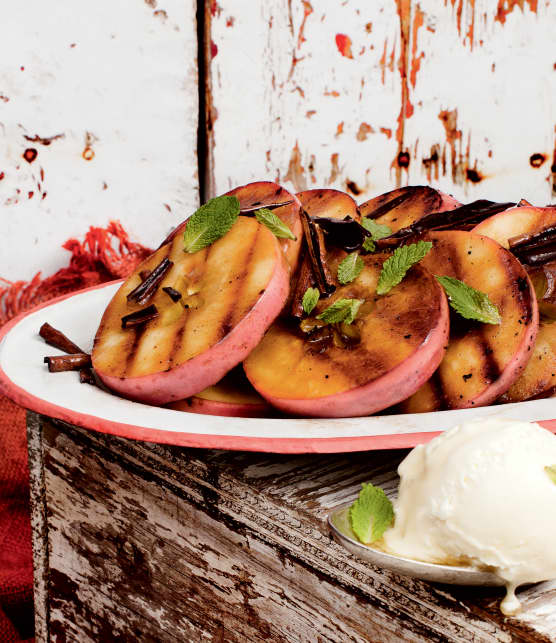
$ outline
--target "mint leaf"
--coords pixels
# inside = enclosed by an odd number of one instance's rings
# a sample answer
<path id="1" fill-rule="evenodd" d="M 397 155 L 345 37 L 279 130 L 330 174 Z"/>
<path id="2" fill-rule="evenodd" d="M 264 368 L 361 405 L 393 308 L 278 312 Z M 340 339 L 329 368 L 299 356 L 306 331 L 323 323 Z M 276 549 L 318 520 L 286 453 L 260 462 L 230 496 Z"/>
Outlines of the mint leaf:
<path id="1" fill-rule="evenodd" d="M 266 208 L 262 208 L 254 212 L 257 221 L 258 221 L 266 226 L 276 237 L 296 240 L 295 236 L 287 225 L 275 214 L 270 210 Z"/>
<path id="2" fill-rule="evenodd" d="M 352 282 L 360 273 L 364 266 L 364 262 L 356 251 L 350 254 L 339 264 L 337 274 L 338 281 L 343 285 Z"/>
<path id="3" fill-rule="evenodd" d="M 210 200 L 199 208 L 188 220 L 184 235 L 184 251 L 190 253 L 194 253 L 208 246 L 226 234 L 237 220 L 240 210 L 239 200 L 234 196 L 220 196 Z"/>
<path id="4" fill-rule="evenodd" d="M 555 485 L 556 483 L 556 465 L 552 465 L 550 466 L 546 466 L 544 469 L 548 476 Z"/>
<path id="5" fill-rule="evenodd" d="M 365 217 L 361 218 L 361 224 L 367 231 L 371 233 L 371 237 L 366 237 L 362 247 L 368 252 L 374 252 L 376 249 L 375 241 L 386 237 L 392 235 L 392 230 L 386 225 L 376 223 L 373 219 Z"/>
<path id="6" fill-rule="evenodd" d="M 363 243 L 362 247 L 365 251 L 369 252 L 373 252 L 376 250 L 376 246 L 375 242 L 372 237 L 366 237 Z"/>
<path id="7" fill-rule="evenodd" d="M 424 258 L 424 256 L 432 249 L 432 242 L 420 241 L 416 243 L 396 248 L 392 256 L 387 259 L 384 263 L 379 278 L 377 288 L 377 294 L 381 295 L 385 294 L 402 281 L 408 270 L 415 264 Z"/>
<path id="8" fill-rule="evenodd" d="M 306 291 L 303 296 L 302 301 L 302 305 L 303 309 L 308 316 L 310 314 L 317 304 L 320 297 L 320 293 L 318 289 L 309 287 Z"/>
<path id="9" fill-rule="evenodd" d="M 436 279 L 442 286 L 447 294 L 450 306 L 465 318 L 479 321 L 484 323 L 497 325 L 501 323 L 501 317 L 497 307 L 490 300 L 487 294 L 475 289 L 461 281 L 453 277 L 435 275 Z"/>
<path id="10" fill-rule="evenodd" d="M 317 316 L 316 318 L 330 324 L 343 322 L 349 324 L 353 322 L 360 307 L 364 300 L 360 299 L 339 299 Z"/>
<path id="11" fill-rule="evenodd" d="M 394 512 L 392 503 L 387 497 L 383 490 L 370 484 L 363 483 L 358 499 L 353 503 L 349 510 L 349 514 L 352 530 L 360 541 L 365 544 L 370 544 L 381 538 L 386 530 L 392 523 L 394 519 Z"/>
<path id="12" fill-rule="evenodd" d="M 372 240 L 376 241 L 383 238 L 390 236 L 393 232 L 389 226 L 383 224 L 379 224 L 371 218 L 363 217 L 361 220 L 361 224 L 372 236 Z"/>

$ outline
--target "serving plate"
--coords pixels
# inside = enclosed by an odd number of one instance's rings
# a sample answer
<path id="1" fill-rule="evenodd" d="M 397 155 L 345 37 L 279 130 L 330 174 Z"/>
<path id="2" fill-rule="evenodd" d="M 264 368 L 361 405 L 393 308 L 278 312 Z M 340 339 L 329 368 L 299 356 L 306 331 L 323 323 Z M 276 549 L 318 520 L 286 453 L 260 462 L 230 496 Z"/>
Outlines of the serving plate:
<path id="1" fill-rule="evenodd" d="M 470 567 L 428 563 L 390 554 L 363 544 L 357 539 L 351 528 L 349 517 L 351 502 L 335 508 L 328 516 L 328 523 L 335 540 L 357 557 L 395 573 L 433 582 L 462 585 L 503 586 L 504 582 L 501 578 L 491 572 Z"/>
<path id="2" fill-rule="evenodd" d="M 418 414 L 409 414 L 337 419 L 275 418 L 233 418 L 201 415 L 140 404 L 110 394 L 96 387 L 80 383 L 76 372 L 49 373 L 42 357 L 62 353 L 45 344 L 38 334 L 39 327 L 46 322 L 59 329 L 85 350 L 91 350 L 93 338 L 105 308 L 121 281 L 106 284 L 55 299 L 11 321 L 0 331 L 0 387 L 7 396 L 28 409 L 90 429 L 128 438 L 192 447 L 290 453 L 327 453 L 410 447 L 426 442 L 442 431 L 469 419 L 494 415 L 519 420 L 536 421 L 556 433 L 556 398 L 470 409 Z"/>

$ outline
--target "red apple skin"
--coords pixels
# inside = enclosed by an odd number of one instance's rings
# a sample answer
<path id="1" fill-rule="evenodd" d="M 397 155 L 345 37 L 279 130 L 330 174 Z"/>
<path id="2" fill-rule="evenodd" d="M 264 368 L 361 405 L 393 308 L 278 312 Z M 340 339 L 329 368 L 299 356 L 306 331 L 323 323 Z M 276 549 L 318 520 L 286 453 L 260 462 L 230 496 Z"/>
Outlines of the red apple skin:
<path id="1" fill-rule="evenodd" d="M 522 235 L 534 234 L 549 226 L 556 226 L 556 208 L 550 207 L 521 206 L 508 209 L 484 220 L 473 228 L 473 232 L 493 239 L 505 248 L 509 248 L 509 239 Z"/>
<path id="2" fill-rule="evenodd" d="M 207 400 L 195 396 L 169 404 L 168 407 L 175 410 L 199 414 L 226 417 L 234 417 L 257 418 L 270 417 L 276 414 L 270 405 L 266 403 L 260 404 L 238 404 L 220 402 L 213 400 Z"/>
<path id="3" fill-rule="evenodd" d="M 253 389 L 246 377 L 242 368 L 238 366 L 223 377 L 218 383 L 202 391 L 195 396 L 167 404 L 167 407 L 175 410 L 210 415 L 230 417 L 271 417 L 276 415 L 276 411 Z"/>
<path id="4" fill-rule="evenodd" d="M 363 203 L 359 206 L 361 216 L 373 218 L 377 223 L 388 226 L 394 232 L 411 225 L 425 216 L 433 212 L 442 212 L 452 210 L 462 205 L 455 198 L 428 186 L 408 186 L 393 190 L 378 196 Z M 388 209 L 388 203 L 393 202 L 397 200 L 392 209 Z"/>
<path id="5" fill-rule="evenodd" d="M 323 353 L 315 354 L 304 339 L 284 323 L 278 322 L 271 327 L 263 340 L 244 363 L 245 374 L 256 390 L 275 407 L 289 414 L 312 417 L 353 417 L 373 414 L 412 395 L 432 374 L 443 358 L 449 330 L 449 316 L 447 300 L 437 281 L 424 269 L 416 265 L 402 283 L 385 298 L 377 298 L 376 309 L 361 321 L 362 343 L 349 350 L 331 347 Z M 321 311 L 338 298 L 369 298 L 369 292 L 374 292 L 382 264 L 386 256 L 368 255 L 363 258 L 366 267 L 355 281 L 339 289 L 330 299 L 319 302 L 316 311 Z M 407 301 L 414 311 L 422 304 L 419 316 L 408 313 Z M 287 397 L 277 391 L 288 391 Z"/>
<path id="6" fill-rule="evenodd" d="M 289 293 L 289 269 L 278 241 L 268 229 L 252 219 L 241 218 L 228 233 L 209 248 L 216 257 L 223 246 L 218 244 L 235 244 L 236 236 L 230 236 L 235 228 L 239 239 L 248 231 L 258 227 L 261 237 L 257 237 L 272 254 L 272 269 L 268 279 L 248 311 L 230 331 L 203 351 L 180 363 L 175 364 L 173 356 L 159 367 L 156 353 L 146 358 L 132 371 L 126 371 L 126 355 L 119 346 L 131 352 L 131 357 L 137 361 L 136 348 L 127 348 L 125 332 L 118 326 L 122 313 L 126 313 L 126 294 L 140 283 L 139 272 L 146 269 L 152 269 L 167 255 L 176 262 L 172 269 L 179 273 L 180 262 L 204 253 L 206 249 L 192 255 L 183 254 L 181 239 L 175 237 L 173 242 L 161 248 L 139 265 L 133 275 L 126 280 L 107 308 L 96 336 L 92 357 L 94 368 L 101 380 L 110 388 L 127 398 L 150 404 L 159 405 L 192 396 L 217 382 L 229 371 L 249 355 L 282 309 Z M 154 303 L 161 307 L 172 305 L 169 299 L 162 291 L 163 285 L 173 285 L 163 281 L 155 296 Z M 233 268 L 239 275 L 242 269 L 239 265 Z M 210 331 L 200 324 L 201 333 Z M 151 331 L 153 322 L 149 322 L 146 331 Z M 115 339 L 121 343 L 113 348 Z M 225 303 L 233 306 L 235 302 L 231 301 Z M 163 336 L 161 343 L 167 340 Z"/>

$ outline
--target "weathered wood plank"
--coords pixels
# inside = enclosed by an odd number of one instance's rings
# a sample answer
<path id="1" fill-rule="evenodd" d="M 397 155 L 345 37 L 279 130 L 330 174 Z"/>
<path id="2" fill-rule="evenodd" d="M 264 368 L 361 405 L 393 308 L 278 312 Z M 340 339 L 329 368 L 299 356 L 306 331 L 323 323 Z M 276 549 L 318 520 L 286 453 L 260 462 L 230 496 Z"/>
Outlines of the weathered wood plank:
<path id="1" fill-rule="evenodd" d="M 531 0 L 489 2 L 485 0 L 398 0 L 391 2 L 316 3 L 309 0 L 276 0 L 260 3 L 248 11 L 239 0 L 211 0 L 210 20 L 211 50 L 209 105 L 213 130 L 211 145 L 212 192 L 222 192 L 237 184 L 265 176 L 295 190 L 325 186 L 346 190 L 361 201 L 398 185 L 429 183 L 465 201 L 480 197 L 508 200 L 524 197 L 543 205 L 553 196 L 555 148 L 556 80 L 551 54 L 553 34 L 556 28 L 556 10 L 552 2 Z"/>
<path id="2" fill-rule="evenodd" d="M 328 510 L 356 493 L 361 481 L 370 479 L 393 492 L 396 482 L 394 470 L 402 452 L 360 453 L 347 456 L 280 456 L 191 450 L 139 443 L 85 431 L 42 418 L 29 424 L 32 444 L 41 443 L 40 457 L 35 448 L 30 451 L 35 480 L 44 480 L 43 489 L 33 488 L 45 498 L 48 554 L 45 561 L 41 527 L 35 533 L 35 546 L 44 554 L 36 558 L 40 578 L 48 578 L 48 594 L 37 607 L 38 618 L 47 623 L 53 640 L 64 631 L 67 640 L 167 640 L 386 641 L 542 641 L 551 635 L 541 628 L 546 618 L 526 608 L 522 624 L 514 619 L 504 621 L 496 607 L 500 592 L 437 587 L 391 574 L 357 560 L 331 540 L 324 519 Z M 527 602 L 531 606 L 553 595 L 536 587 Z"/>
<path id="3" fill-rule="evenodd" d="M 27 0 L 6 6 L 0 21 L 1 62 L 0 67 L 0 215 L 4 242 L 0 260 L 0 276 L 9 279 L 27 279 L 41 269 L 45 275 L 67 263 L 68 253 L 59 247 L 69 237 L 81 235 L 92 225 L 105 226 L 111 218 L 120 220 L 134 238 L 152 248 L 198 204 L 197 147 L 198 116 L 196 2 L 192 0 L 139 0 L 130 4 L 105 0 L 81 4 L 78 10 L 72 0 Z"/>

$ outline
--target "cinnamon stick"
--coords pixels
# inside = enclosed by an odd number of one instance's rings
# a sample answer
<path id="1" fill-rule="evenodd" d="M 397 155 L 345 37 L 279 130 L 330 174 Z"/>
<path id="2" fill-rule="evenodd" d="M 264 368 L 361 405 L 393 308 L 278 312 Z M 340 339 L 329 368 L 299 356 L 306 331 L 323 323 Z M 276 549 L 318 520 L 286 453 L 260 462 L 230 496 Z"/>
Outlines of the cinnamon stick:
<path id="1" fill-rule="evenodd" d="M 44 357 L 44 361 L 48 366 L 49 373 L 50 372 L 76 371 L 91 366 L 91 356 L 84 353 L 77 353 L 77 354 L 54 356 L 48 356 Z"/>
<path id="2" fill-rule="evenodd" d="M 48 323 L 44 323 L 39 330 L 39 334 L 47 344 L 65 352 L 70 354 L 85 353 L 82 349 L 74 343 L 60 331 L 53 327 Z"/>
<path id="3" fill-rule="evenodd" d="M 96 381 L 93 370 L 90 368 L 82 368 L 79 372 L 80 383 L 86 383 L 94 386 L 96 385 Z"/>
<path id="4" fill-rule="evenodd" d="M 144 323 L 158 317 L 158 311 L 155 305 L 152 304 L 147 307 L 129 314 L 122 317 L 121 321 L 122 325 L 122 329 L 133 327 Z"/>
<path id="5" fill-rule="evenodd" d="M 134 301 L 141 305 L 145 304 L 153 296 L 164 277 L 173 264 L 166 256 L 152 271 L 146 279 L 127 295 L 128 301 Z"/>

